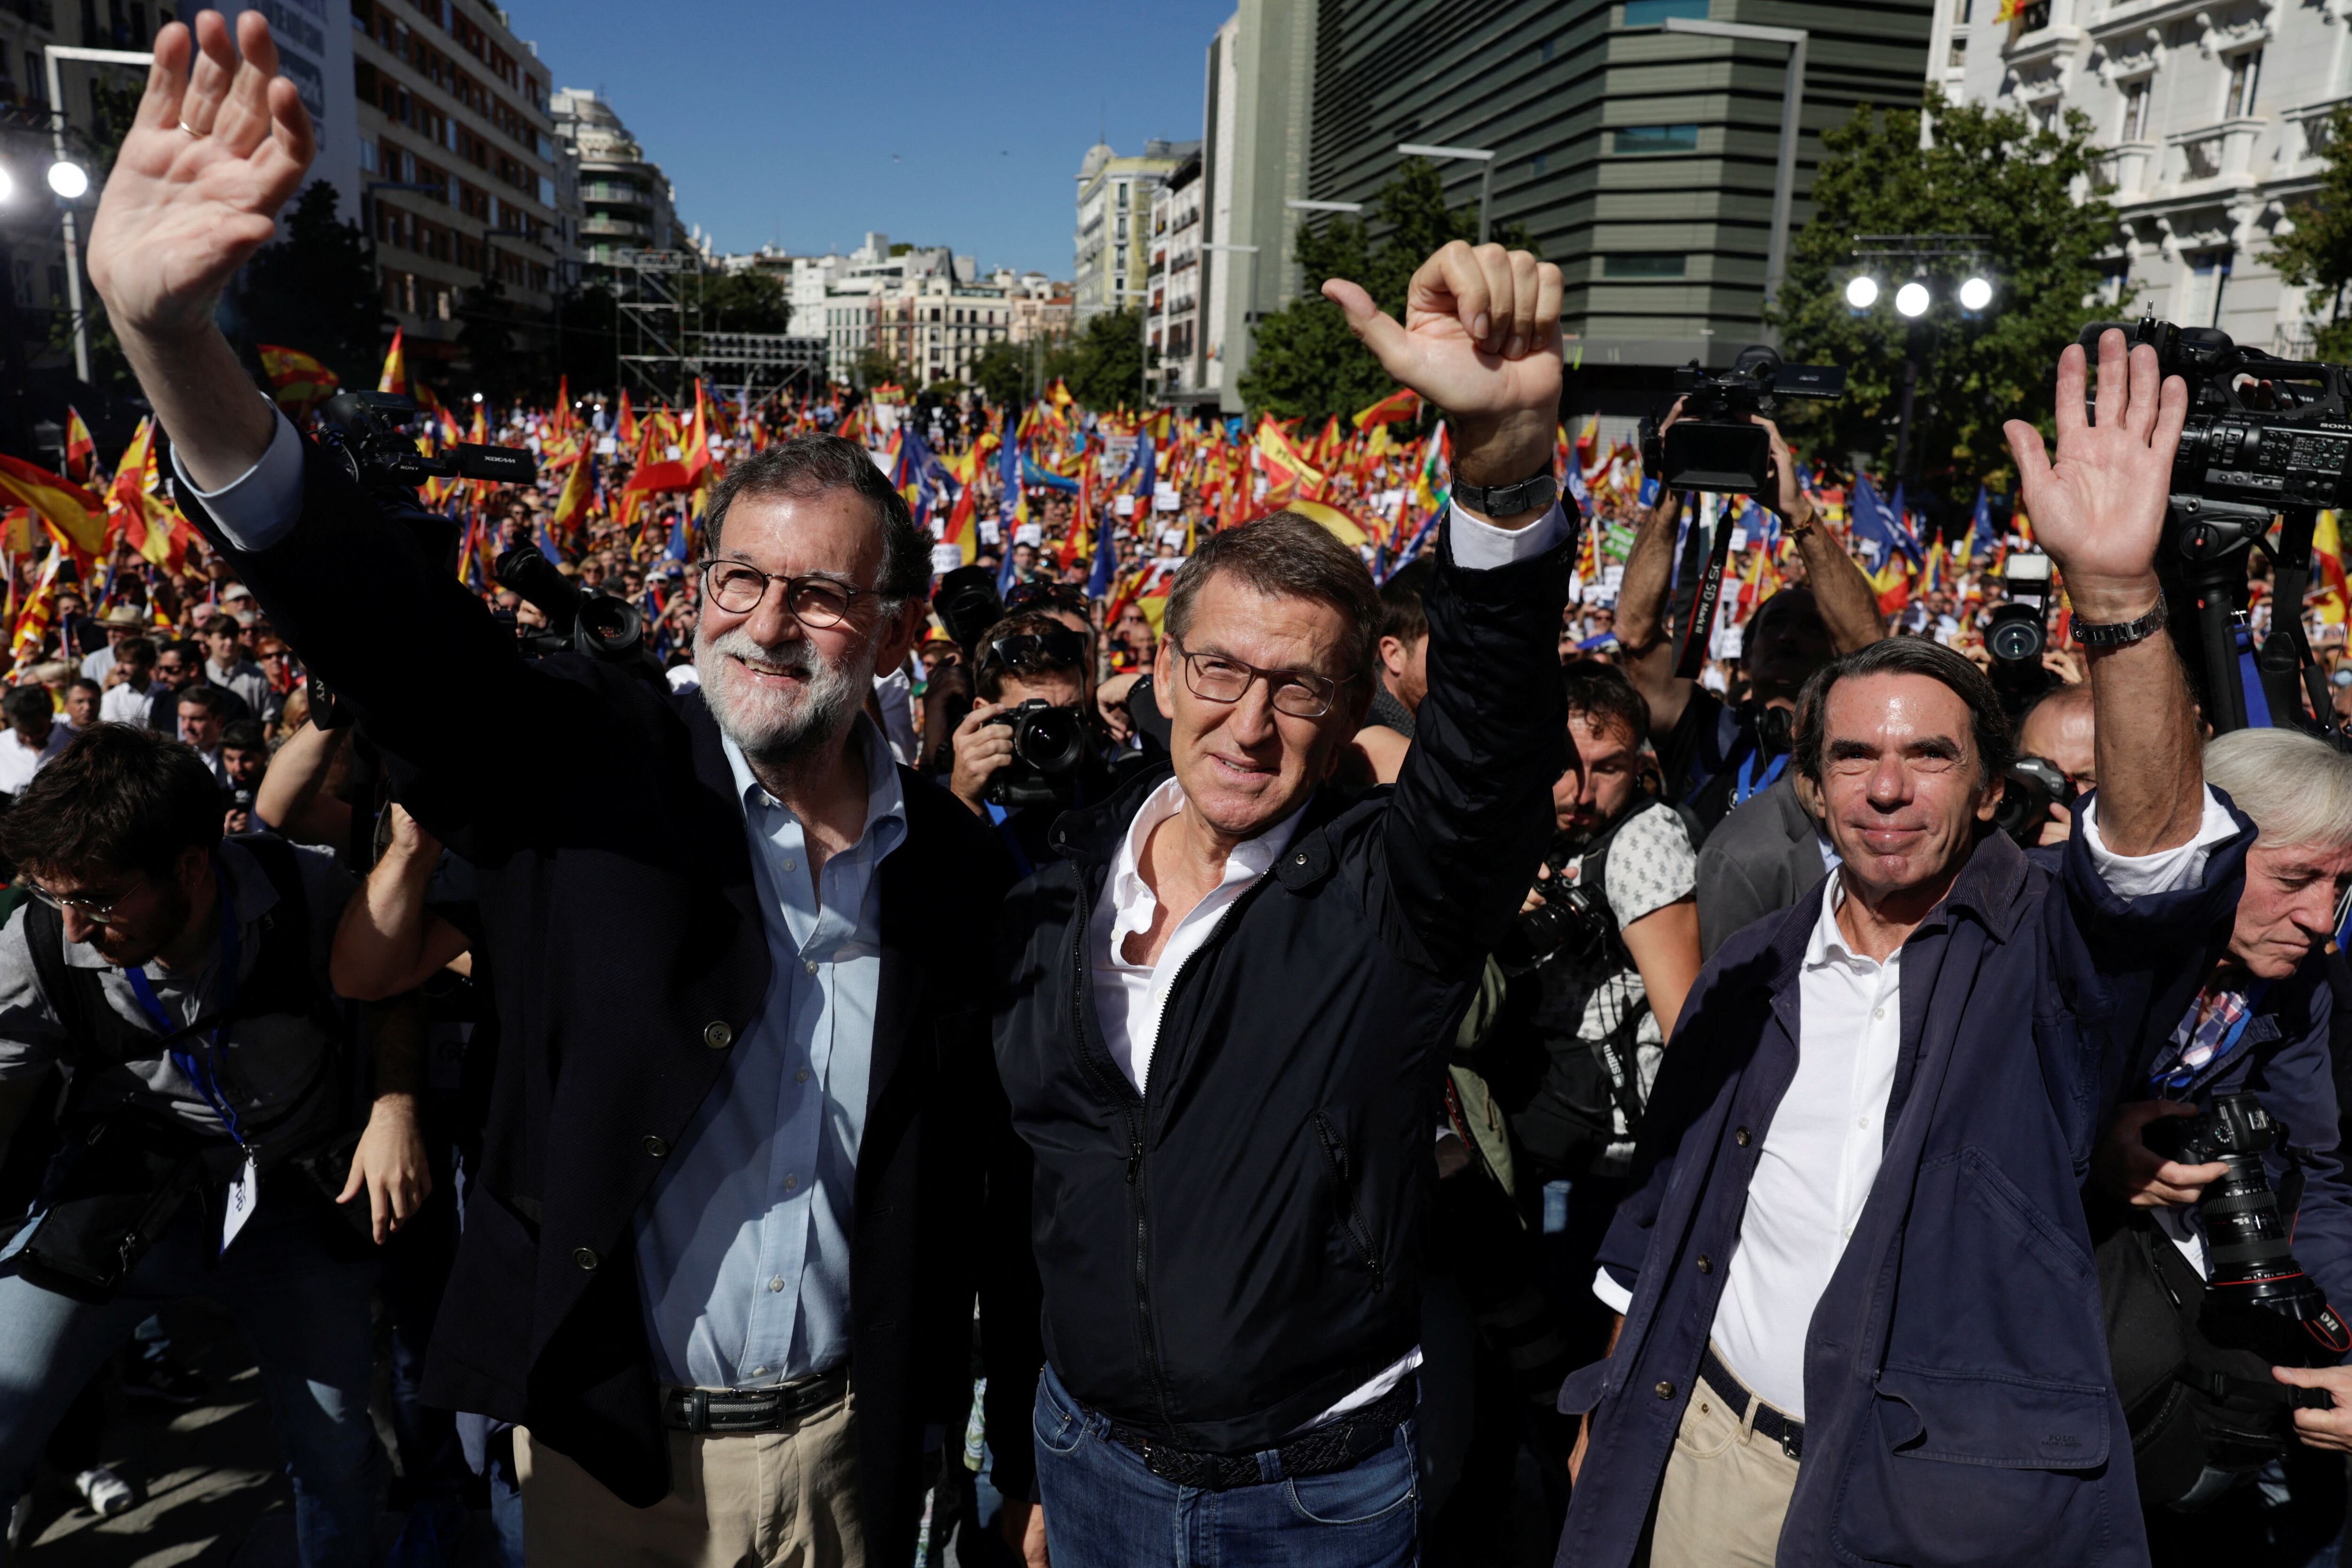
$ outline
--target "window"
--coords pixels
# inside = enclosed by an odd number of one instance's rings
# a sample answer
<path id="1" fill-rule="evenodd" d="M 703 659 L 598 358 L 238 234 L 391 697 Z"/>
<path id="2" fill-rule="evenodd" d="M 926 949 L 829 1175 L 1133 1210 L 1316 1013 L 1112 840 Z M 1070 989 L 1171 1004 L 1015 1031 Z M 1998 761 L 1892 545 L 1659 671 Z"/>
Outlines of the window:
<path id="1" fill-rule="evenodd" d="M 2143 140 L 2146 134 L 2150 97 L 2150 81 L 2144 78 L 2126 84 L 2120 140 L 2126 142 Z"/>
<path id="2" fill-rule="evenodd" d="M 2263 50 L 2256 47 L 2231 57 L 2230 62 L 2230 75 L 2225 96 L 2224 114 L 2227 119 L 2251 115 L 2254 111 Z"/>
<path id="3" fill-rule="evenodd" d="M 1555 39 L 1546 38 L 1540 46 L 1540 58 L 1545 61 L 1549 61 L 1553 58 L 1555 44 Z"/>
<path id="4" fill-rule="evenodd" d="M 1973 0 L 1958 0 L 1956 9 L 1955 23 L 1957 26 L 1963 27 L 1969 26 L 1972 20 Z"/>
<path id="5" fill-rule="evenodd" d="M 1696 151 L 1698 127 L 1695 124 L 1623 127 L 1613 132 L 1613 151 L 1619 154 L 1642 154 Z"/>
<path id="6" fill-rule="evenodd" d="M 1603 276 L 1609 279 L 1679 279 L 1685 277 L 1685 257 L 1679 253 L 1622 253 L 1604 257 Z"/>
<path id="7" fill-rule="evenodd" d="M 1626 0 L 1623 8 L 1623 26 L 1628 27 L 1653 26 L 1671 18 L 1706 19 L 1709 15 L 1708 0 Z"/>
<path id="8" fill-rule="evenodd" d="M 2228 248 L 2189 253 L 2187 258 L 2190 268 L 2186 296 L 2179 319 L 2185 323 L 2208 326 L 2219 326 L 2231 268 L 2232 253 Z"/>
<path id="9" fill-rule="evenodd" d="M 1948 60 L 1948 68 L 1955 70 L 1964 68 L 1966 64 L 1967 38 L 1956 32 L 1950 40 Z"/>
<path id="10" fill-rule="evenodd" d="M 1547 158 L 1545 154 L 1537 154 L 1530 160 L 1530 174 L 1540 175 L 1546 173 Z"/>

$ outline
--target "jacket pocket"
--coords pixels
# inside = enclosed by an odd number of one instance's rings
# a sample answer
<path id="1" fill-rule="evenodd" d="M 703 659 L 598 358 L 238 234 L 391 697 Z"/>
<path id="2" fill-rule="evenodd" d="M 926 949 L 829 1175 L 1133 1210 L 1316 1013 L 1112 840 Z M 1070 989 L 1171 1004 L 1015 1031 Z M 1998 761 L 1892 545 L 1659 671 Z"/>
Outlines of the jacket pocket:
<path id="1" fill-rule="evenodd" d="M 2108 1460 L 2115 1404 L 2110 1390 L 2100 1385 L 1890 1365 L 1879 1374 L 1875 1397 L 1853 1437 L 1838 1489 L 1831 1537 L 1839 1558 L 1853 1563 L 1909 1564 L 1926 1568 L 1962 1564 L 2095 1562 L 2111 1541 Z"/>
<path id="2" fill-rule="evenodd" d="M 1384 1287 L 1383 1272 L 1377 1247 L 1357 1201 L 1351 1161 L 1346 1142 L 1326 1112 L 1318 1110 L 1312 1117 L 1317 1140 L 1334 1179 L 1336 1222 L 1355 1260 L 1368 1272 L 1371 1292 L 1379 1294 Z"/>

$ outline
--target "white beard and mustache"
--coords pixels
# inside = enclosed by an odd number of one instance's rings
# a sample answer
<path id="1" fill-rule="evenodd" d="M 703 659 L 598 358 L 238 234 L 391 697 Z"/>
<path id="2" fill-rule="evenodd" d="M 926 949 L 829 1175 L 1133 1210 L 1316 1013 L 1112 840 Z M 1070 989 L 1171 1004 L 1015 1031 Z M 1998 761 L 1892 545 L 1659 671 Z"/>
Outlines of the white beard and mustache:
<path id="1" fill-rule="evenodd" d="M 841 733 L 862 709 L 870 681 L 859 673 L 873 642 L 846 650 L 838 660 L 829 659 L 806 639 L 771 650 L 740 626 L 712 637 L 697 635 L 694 661 L 703 694 L 720 729 L 749 758 L 771 764 L 785 764 L 803 759 Z M 789 674 L 806 683 L 797 693 L 763 687 L 748 678 L 739 658 L 769 673 Z"/>

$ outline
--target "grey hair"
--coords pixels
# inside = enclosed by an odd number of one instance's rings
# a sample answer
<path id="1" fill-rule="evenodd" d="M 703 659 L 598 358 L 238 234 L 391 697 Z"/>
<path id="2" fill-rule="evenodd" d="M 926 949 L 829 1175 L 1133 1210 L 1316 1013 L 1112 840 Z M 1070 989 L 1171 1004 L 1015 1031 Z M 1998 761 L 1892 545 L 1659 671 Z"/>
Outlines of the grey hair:
<path id="1" fill-rule="evenodd" d="M 713 491 L 702 523 L 707 554 L 719 553 L 726 517 L 738 498 L 785 495 L 809 497 L 837 489 L 851 489 L 867 500 L 882 535 L 885 554 L 877 588 L 889 610 L 927 596 L 930 584 L 929 542 L 913 520 L 907 501 L 863 447 L 838 437 L 804 434 L 771 446 L 730 468 Z"/>
<path id="2" fill-rule="evenodd" d="M 2254 823 L 2264 843 L 2273 846 L 2337 849 L 2352 847 L 2352 759 L 2315 737 L 2291 729 L 2249 728 L 2215 736 L 2203 752 L 2206 782 L 2222 792 Z"/>
<path id="3" fill-rule="evenodd" d="M 1176 574 L 1165 605 L 1164 623 L 1168 636 L 1181 645 L 1190 626 L 1194 603 L 1209 580 L 1220 572 L 1233 574 L 1262 596 L 1308 599 L 1337 610 L 1348 622 L 1348 639 L 1343 648 L 1351 679 L 1370 677 L 1385 607 L 1363 562 L 1319 523 L 1286 510 L 1211 535 Z"/>

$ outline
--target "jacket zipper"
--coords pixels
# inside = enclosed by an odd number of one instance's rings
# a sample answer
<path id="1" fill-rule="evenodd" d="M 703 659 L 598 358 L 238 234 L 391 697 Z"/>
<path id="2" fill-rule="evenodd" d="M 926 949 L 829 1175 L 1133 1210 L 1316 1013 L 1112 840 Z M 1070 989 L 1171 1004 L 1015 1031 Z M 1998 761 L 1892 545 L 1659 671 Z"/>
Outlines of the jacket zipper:
<path id="1" fill-rule="evenodd" d="M 1330 1165 L 1338 1184 L 1339 1216 L 1344 1228 L 1370 1275 L 1371 1291 L 1377 1295 L 1384 1289 L 1381 1264 L 1368 1235 L 1360 1226 L 1349 1179 L 1346 1150 L 1324 1113 L 1317 1111 L 1313 1118 L 1326 1159 Z"/>

